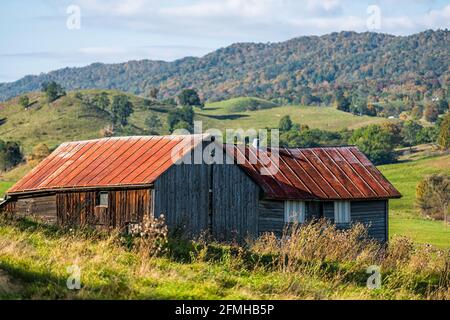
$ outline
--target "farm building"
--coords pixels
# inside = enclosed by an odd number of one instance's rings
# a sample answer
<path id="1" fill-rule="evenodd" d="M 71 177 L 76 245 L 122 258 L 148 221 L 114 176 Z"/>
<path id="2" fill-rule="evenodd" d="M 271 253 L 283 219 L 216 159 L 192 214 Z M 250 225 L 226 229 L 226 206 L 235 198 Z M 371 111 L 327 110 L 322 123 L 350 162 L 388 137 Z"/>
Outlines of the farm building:
<path id="1" fill-rule="evenodd" d="M 301 223 L 316 218 L 327 218 L 343 228 L 357 221 L 368 224 L 370 236 L 381 241 L 388 240 L 388 200 L 402 196 L 356 147 L 338 147 L 295 149 L 273 149 L 265 150 L 252 146 L 220 144 L 207 135 L 160 136 L 108 138 L 96 140 L 64 143 L 8 191 L 6 200 L 2 205 L 2 209 L 11 214 L 36 217 L 48 222 L 63 225 L 70 225 L 121 228 L 125 230 L 141 221 L 145 215 L 156 216 L 164 214 L 170 230 L 179 229 L 194 236 L 208 230 L 216 239 L 229 240 L 271 232 L 280 234 L 287 223 Z M 205 154 L 209 154 L 210 160 L 197 162 L 189 161 Z M 271 160 L 276 153 L 278 161 Z M 210 152 L 219 149 L 223 152 Z"/>

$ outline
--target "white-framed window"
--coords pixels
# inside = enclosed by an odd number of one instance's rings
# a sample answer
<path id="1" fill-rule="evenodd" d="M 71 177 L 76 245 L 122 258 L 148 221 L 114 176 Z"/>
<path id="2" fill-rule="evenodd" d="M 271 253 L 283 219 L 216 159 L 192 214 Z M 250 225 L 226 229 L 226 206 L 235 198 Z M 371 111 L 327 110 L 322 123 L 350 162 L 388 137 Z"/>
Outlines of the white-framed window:
<path id="1" fill-rule="evenodd" d="M 99 206 L 106 207 L 108 207 L 109 203 L 109 193 L 107 192 L 100 192 L 99 195 Z"/>
<path id="2" fill-rule="evenodd" d="M 285 222 L 288 223 L 303 223 L 305 222 L 305 218 L 306 212 L 305 202 L 299 201 L 285 201 L 284 211 L 285 217 Z"/>
<path id="3" fill-rule="evenodd" d="M 338 224 L 349 224 L 351 221 L 350 206 L 350 202 L 348 201 L 335 201 L 334 204 L 334 213 L 335 223 Z"/>

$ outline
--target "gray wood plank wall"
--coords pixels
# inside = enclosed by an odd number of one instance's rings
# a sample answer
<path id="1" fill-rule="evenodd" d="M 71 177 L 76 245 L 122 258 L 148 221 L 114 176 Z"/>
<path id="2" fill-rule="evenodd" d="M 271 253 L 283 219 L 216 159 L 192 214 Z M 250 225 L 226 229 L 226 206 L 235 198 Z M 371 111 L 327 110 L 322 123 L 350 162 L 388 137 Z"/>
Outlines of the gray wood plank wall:
<path id="1" fill-rule="evenodd" d="M 377 240 L 382 241 L 388 241 L 387 220 L 387 200 L 379 200 L 377 201 L 356 201 L 351 203 L 351 217 L 352 223 L 358 222 L 364 224 L 368 226 L 368 230 L 369 236 Z"/>
<path id="2" fill-rule="evenodd" d="M 213 236 L 218 239 L 235 240 L 240 241 L 247 237 L 258 237 L 258 205 L 260 190 L 258 186 L 236 165 L 223 165 L 213 165 L 213 174 Z"/>
<path id="3" fill-rule="evenodd" d="M 184 164 L 174 165 L 159 178 L 154 185 L 154 199 L 155 217 L 165 213 L 167 224 L 171 230 L 183 232 L 188 236 L 192 235 L 196 236 L 204 232 L 212 231 L 212 235 L 217 239 L 230 241 L 235 240 L 239 241 L 249 236 L 258 236 L 258 203 L 260 196 L 260 187 L 235 164 L 223 164 Z M 210 204 L 212 208 L 212 217 L 210 213 Z M 212 194 L 210 198 L 209 192 L 211 188 Z M 190 157 L 193 159 L 193 152 Z"/>
<path id="4" fill-rule="evenodd" d="M 284 201 L 261 200 L 259 203 L 259 217 L 258 221 L 259 225 L 259 235 L 269 232 L 273 232 L 279 236 L 283 233 L 283 230 L 285 226 L 284 217 Z"/>
<path id="5" fill-rule="evenodd" d="M 208 166 L 204 165 L 193 165 L 182 164 L 173 166 L 160 177 L 154 184 L 154 204 L 155 216 L 158 217 L 162 214 L 165 214 L 167 224 L 171 230 L 186 233 L 186 235 L 198 235 L 202 232 L 207 230 L 209 226 L 208 215 L 208 202 L 209 184 Z"/>

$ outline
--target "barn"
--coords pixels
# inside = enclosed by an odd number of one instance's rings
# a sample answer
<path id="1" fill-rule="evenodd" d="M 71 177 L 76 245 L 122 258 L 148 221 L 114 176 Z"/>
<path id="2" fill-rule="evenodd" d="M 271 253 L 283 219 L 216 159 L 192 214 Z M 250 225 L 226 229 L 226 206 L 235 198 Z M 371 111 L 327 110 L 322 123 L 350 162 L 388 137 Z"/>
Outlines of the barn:
<path id="1" fill-rule="evenodd" d="M 194 236 L 206 231 L 218 240 L 235 240 L 250 236 L 255 237 L 266 232 L 281 234 L 287 223 L 302 223 L 317 218 L 326 218 L 341 227 L 347 227 L 356 222 L 368 225 L 370 236 L 381 241 L 388 240 L 388 200 L 402 196 L 357 147 L 295 148 L 291 149 L 281 148 L 264 150 L 255 146 L 217 143 L 210 135 L 174 136 L 115 137 L 95 140 L 64 143 L 8 191 L 1 210 L 19 216 L 29 216 L 60 225 L 88 226 L 102 228 L 118 228 L 124 230 L 140 222 L 145 215 L 157 217 L 164 213 L 169 228 Z M 205 161 L 202 155 L 209 155 L 209 161 Z"/>

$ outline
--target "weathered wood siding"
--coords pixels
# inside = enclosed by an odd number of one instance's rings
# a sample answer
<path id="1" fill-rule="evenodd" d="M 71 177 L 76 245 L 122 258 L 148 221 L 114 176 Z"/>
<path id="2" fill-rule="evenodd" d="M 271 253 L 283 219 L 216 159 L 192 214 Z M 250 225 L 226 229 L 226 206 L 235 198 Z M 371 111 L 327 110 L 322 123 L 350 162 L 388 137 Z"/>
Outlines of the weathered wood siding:
<path id="1" fill-rule="evenodd" d="M 258 237 L 258 205 L 260 193 L 259 187 L 236 165 L 213 165 L 213 197 L 212 206 L 213 210 L 212 219 L 212 226 L 213 236 L 217 239 L 235 240 L 240 241 L 247 237 Z"/>
<path id="2" fill-rule="evenodd" d="M 359 201 L 351 202 L 351 219 L 352 223 L 362 223 L 368 226 L 368 230 L 369 236 L 377 240 L 382 241 L 388 241 L 388 223 L 387 219 L 388 207 L 388 201 L 384 200 L 379 200 L 377 201 Z"/>
<path id="3" fill-rule="evenodd" d="M 223 240 L 240 240 L 246 236 L 258 236 L 258 204 L 260 189 L 236 164 L 218 164 L 210 165 L 203 163 L 201 164 L 183 164 L 175 165 L 163 174 L 154 184 L 155 196 L 155 216 L 165 214 L 167 224 L 172 231 L 179 231 L 189 236 L 197 236 L 203 232 L 211 232 L 216 239 Z"/>
<path id="4" fill-rule="evenodd" d="M 199 235 L 202 231 L 207 231 L 209 226 L 208 215 L 208 202 L 210 183 L 208 166 L 202 164 L 196 165 L 192 164 L 180 164 L 172 167 L 161 176 L 154 184 L 154 200 L 155 216 L 158 217 L 162 214 L 165 215 L 167 226 L 173 231 L 186 233 L 186 235 Z"/>
<path id="5" fill-rule="evenodd" d="M 7 213 L 14 214 L 20 217 L 29 217 L 40 220 L 46 223 L 54 224 L 57 220 L 56 203 L 56 198 L 53 194 L 52 196 L 45 196 L 35 197 L 16 199 L 10 201 L 6 204 L 4 209 Z"/>
<path id="6" fill-rule="evenodd" d="M 259 226 L 259 235 L 269 232 L 273 232 L 277 235 L 280 236 L 283 232 L 285 226 L 284 217 L 284 201 L 261 200 L 259 203 L 259 220 L 258 218 Z"/>
<path id="7" fill-rule="evenodd" d="M 108 207 L 101 207 L 97 202 L 97 192 L 69 192 L 57 194 L 56 199 L 58 218 L 58 224 L 63 225 L 92 226 L 100 226 L 118 228 L 122 229 L 130 223 L 138 222 L 142 221 L 144 215 L 151 215 L 151 189 L 139 189 L 137 190 L 122 190 L 108 191 L 109 197 L 109 202 Z"/>

